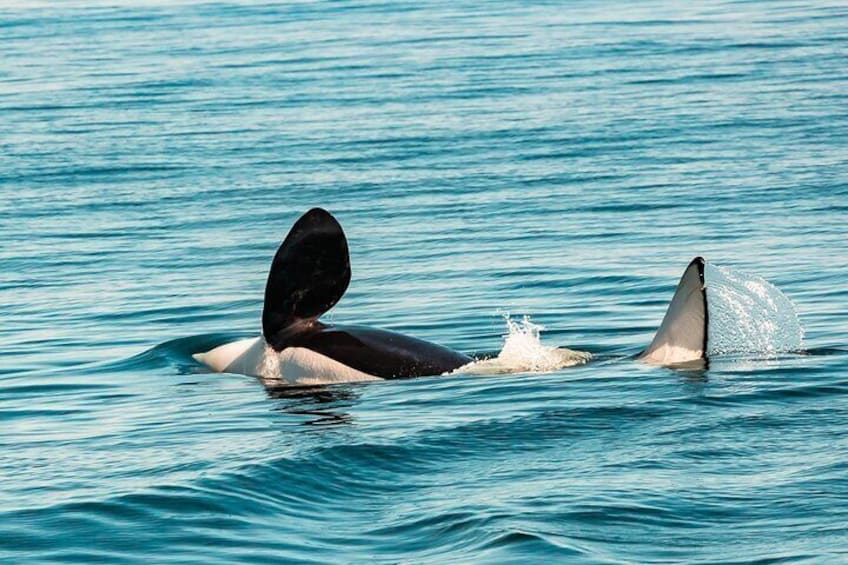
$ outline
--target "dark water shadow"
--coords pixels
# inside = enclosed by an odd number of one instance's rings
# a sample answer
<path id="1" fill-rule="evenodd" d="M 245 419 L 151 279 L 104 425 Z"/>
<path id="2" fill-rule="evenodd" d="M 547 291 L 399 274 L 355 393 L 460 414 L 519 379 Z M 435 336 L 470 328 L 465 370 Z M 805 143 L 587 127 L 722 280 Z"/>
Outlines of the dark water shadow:
<path id="1" fill-rule="evenodd" d="M 706 388 L 709 383 L 708 372 L 706 367 L 702 369 L 696 369 L 681 371 L 677 371 L 680 383 L 684 393 L 688 396 L 702 396 L 706 393 Z"/>
<path id="2" fill-rule="evenodd" d="M 354 419 L 350 413 L 345 410 L 352 407 L 360 395 L 355 389 L 345 385 L 301 386 L 265 385 L 265 389 L 270 399 L 280 401 L 278 405 L 274 410 L 291 414 L 311 417 L 302 424 L 310 426 L 335 426 L 353 423 Z"/>

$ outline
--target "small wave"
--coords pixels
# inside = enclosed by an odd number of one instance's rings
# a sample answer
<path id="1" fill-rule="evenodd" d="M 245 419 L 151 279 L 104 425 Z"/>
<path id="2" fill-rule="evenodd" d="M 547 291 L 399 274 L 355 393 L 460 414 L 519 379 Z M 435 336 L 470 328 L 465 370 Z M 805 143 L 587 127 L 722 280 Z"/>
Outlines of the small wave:
<path id="1" fill-rule="evenodd" d="M 192 356 L 196 352 L 209 350 L 242 337 L 234 333 L 210 333 L 177 338 L 166 341 L 129 358 L 117 361 L 106 366 L 113 368 L 125 370 L 137 368 L 151 369 L 156 367 L 169 366 L 176 367 L 180 373 L 195 373 L 202 368 Z"/>
<path id="2" fill-rule="evenodd" d="M 533 323 L 527 315 L 517 322 L 512 320 L 508 314 L 504 316 L 507 329 L 502 349 L 496 357 L 478 360 L 457 369 L 453 374 L 491 375 L 528 372 L 537 373 L 554 371 L 588 362 L 592 357 L 591 353 L 559 347 L 547 346 L 541 343 L 541 332 L 545 327 Z"/>

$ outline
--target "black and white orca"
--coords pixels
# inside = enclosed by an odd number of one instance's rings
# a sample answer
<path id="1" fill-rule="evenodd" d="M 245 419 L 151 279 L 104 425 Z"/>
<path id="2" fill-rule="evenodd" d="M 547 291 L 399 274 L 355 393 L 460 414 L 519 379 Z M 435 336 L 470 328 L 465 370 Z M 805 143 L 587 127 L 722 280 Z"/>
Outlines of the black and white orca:
<path id="1" fill-rule="evenodd" d="M 360 326 L 336 326 L 318 320 L 339 301 L 349 285 L 351 274 L 347 240 L 341 226 L 329 212 L 315 207 L 302 216 L 293 226 L 274 257 L 265 289 L 261 336 L 229 343 L 193 357 L 216 371 L 253 375 L 290 384 L 310 385 L 404 378 L 445 374 L 475 361 L 471 357 L 439 345 L 390 331 Z M 695 257 L 684 271 L 663 320 L 650 345 L 637 358 L 650 364 L 672 366 L 692 364 L 708 358 L 710 336 L 710 320 L 704 258 Z M 778 290 L 773 289 L 785 302 L 790 303 Z"/>
<path id="2" fill-rule="evenodd" d="M 274 257 L 266 284 L 261 337 L 226 344 L 193 357 L 216 371 L 266 377 L 270 374 L 289 383 L 311 384 L 392 379 L 444 374 L 474 361 L 471 357 L 439 345 L 390 331 L 366 327 L 330 325 L 317 319 L 332 308 L 345 293 L 351 278 L 348 244 L 341 226 L 328 211 L 315 207 L 303 215 L 293 226 Z"/>

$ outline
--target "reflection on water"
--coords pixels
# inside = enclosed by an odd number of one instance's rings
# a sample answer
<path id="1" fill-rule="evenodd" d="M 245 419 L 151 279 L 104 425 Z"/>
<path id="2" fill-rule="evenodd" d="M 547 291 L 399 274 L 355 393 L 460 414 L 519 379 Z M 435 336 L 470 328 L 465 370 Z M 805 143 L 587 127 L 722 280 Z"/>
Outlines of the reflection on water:
<path id="1" fill-rule="evenodd" d="M 281 386 L 266 386 L 266 392 L 271 399 L 286 401 L 278 404 L 275 410 L 283 411 L 291 414 L 302 415 L 314 417 L 302 422 L 307 425 L 323 426 L 345 424 L 352 423 L 353 417 L 344 410 L 350 408 L 358 397 L 353 387 L 336 385 L 334 386 L 315 386 L 303 387 Z"/>

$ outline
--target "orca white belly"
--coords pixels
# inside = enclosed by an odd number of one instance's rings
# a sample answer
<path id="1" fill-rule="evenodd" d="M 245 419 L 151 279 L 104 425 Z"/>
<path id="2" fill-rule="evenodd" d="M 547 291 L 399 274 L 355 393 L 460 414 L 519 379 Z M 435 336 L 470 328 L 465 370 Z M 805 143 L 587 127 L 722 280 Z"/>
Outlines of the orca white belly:
<path id="1" fill-rule="evenodd" d="M 363 372 L 341 363 L 326 356 L 302 347 L 288 347 L 278 353 L 268 346 L 262 337 L 240 340 L 222 345 L 207 352 L 193 355 L 195 359 L 217 372 L 235 373 L 258 377 L 267 385 L 320 385 L 355 382 L 378 381 L 383 379 Z"/>

